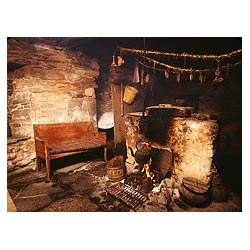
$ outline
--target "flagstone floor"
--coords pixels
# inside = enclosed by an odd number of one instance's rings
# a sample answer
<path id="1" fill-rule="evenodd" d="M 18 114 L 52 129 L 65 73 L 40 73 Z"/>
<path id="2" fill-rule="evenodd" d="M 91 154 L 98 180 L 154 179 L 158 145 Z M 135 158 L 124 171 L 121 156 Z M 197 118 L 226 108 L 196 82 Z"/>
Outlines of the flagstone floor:
<path id="1" fill-rule="evenodd" d="M 38 172 L 33 170 L 34 166 L 25 167 L 22 171 L 13 172 L 8 174 L 8 180 L 7 184 L 9 197 L 8 201 L 13 201 L 12 206 L 8 205 L 8 211 L 27 212 L 169 212 L 241 212 L 242 208 L 241 195 L 234 193 L 229 190 L 228 201 L 219 203 L 212 201 L 209 205 L 203 208 L 192 207 L 181 200 L 177 199 L 170 204 L 169 198 L 163 190 L 153 191 L 148 194 L 148 200 L 136 209 L 132 209 L 122 202 L 118 200 L 107 192 L 107 188 L 114 184 L 109 179 L 106 174 L 106 165 L 104 161 L 100 160 L 89 160 L 89 161 L 72 164 L 55 170 L 51 182 L 47 181 L 45 168 Z"/>

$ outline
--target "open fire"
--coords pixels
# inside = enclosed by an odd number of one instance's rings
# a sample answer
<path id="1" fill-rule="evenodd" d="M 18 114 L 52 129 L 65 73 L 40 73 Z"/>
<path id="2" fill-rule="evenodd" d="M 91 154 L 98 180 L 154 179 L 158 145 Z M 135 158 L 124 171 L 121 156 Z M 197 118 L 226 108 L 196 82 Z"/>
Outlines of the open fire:
<path id="1" fill-rule="evenodd" d="M 145 171 L 147 179 L 148 178 L 150 178 L 151 177 L 150 172 L 150 167 L 152 162 L 151 151 L 151 146 L 150 144 L 146 142 L 142 142 L 143 147 L 145 151 L 143 152 L 146 152 L 148 154 L 149 158 L 147 162 L 145 163 L 143 163 L 143 167 L 141 171 L 142 174 Z"/>
<path id="2" fill-rule="evenodd" d="M 151 156 L 148 162 L 149 163 L 143 164 L 143 169 L 142 167 L 141 173 L 143 173 L 145 171 L 147 178 L 150 178 L 151 177 L 150 172 L 150 167 L 152 162 L 152 158 Z"/>

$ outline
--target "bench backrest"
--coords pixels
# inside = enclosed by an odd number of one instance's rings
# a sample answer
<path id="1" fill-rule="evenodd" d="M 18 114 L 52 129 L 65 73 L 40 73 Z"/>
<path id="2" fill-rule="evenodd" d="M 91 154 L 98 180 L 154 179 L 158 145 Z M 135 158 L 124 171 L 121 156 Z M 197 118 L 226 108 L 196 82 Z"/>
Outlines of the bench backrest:
<path id="1" fill-rule="evenodd" d="M 33 126 L 34 136 L 39 138 L 43 140 L 48 140 L 49 144 L 53 145 L 53 144 L 69 142 L 73 142 L 78 140 L 81 138 L 86 138 L 84 139 L 91 137 L 91 133 L 93 132 L 93 126 L 92 122 L 76 122 L 74 123 L 65 123 L 43 124 L 33 124 Z"/>

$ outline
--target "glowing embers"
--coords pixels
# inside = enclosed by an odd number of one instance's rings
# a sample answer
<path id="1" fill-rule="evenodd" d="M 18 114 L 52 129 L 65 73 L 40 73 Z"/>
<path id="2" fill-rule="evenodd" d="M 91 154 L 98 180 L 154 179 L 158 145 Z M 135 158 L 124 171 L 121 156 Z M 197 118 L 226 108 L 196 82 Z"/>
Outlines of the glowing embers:
<path id="1" fill-rule="evenodd" d="M 153 172 L 151 172 L 150 167 L 150 166 L 152 162 L 152 157 L 150 157 L 150 159 L 148 162 L 148 163 L 138 165 L 138 168 L 134 170 L 134 172 L 127 174 L 126 174 L 125 178 L 124 183 L 132 186 L 141 192 L 145 194 L 149 193 L 153 188 L 154 186 L 153 184 L 154 180 L 153 180 L 155 176 Z"/>

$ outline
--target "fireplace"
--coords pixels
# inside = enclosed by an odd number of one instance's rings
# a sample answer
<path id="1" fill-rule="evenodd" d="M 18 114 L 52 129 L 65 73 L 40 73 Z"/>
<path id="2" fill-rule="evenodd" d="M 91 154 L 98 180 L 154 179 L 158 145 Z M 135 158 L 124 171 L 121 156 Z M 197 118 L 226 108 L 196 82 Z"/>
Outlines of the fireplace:
<path id="1" fill-rule="evenodd" d="M 114 203 L 118 204 L 117 200 L 126 205 L 134 211 L 171 211 L 171 205 L 181 200 L 195 206 L 203 205 L 214 195 L 216 201 L 222 201 L 220 195 L 210 192 L 216 187 L 223 196 L 222 185 L 214 156 L 217 148 L 226 153 L 233 145 L 236 138 L 237 150 L 241 150 L 239 138 L 242 134 L 238 133 L 233 137 L 227 133 L 236 131 L 232 126 L 228 132 L 227 124 L 240 117 L 240 105 L 237 101 L 230 105 L 225 100 L 238 100 L 238 88 L 234 81 L 219 85 L 216 90 L 208 78 L 206 82 L 184 81 L 184 77 L 189 77 L 189 73 L 181 72 L 181 82 L 176 83 L 177 71 L 169 72 L 157 71 L 157 64 L 146 70 L 140 65 L 141 79 L 145 74 L 147 81 L 135 82 L 134 58 L 130 60 L 128 54 L 118 54 L 126 63 L 119 65 L 110 61 L 118 52 L 104 54 L 93 50 L 92 46 L 79 52 L 51 44 L 41 43 L 34 38 L 30 43 L 29 39 L 12 38 L 8 40 L 8 134 L 7 147 L 9 176 L 14 175 L 16 170 L 25 171 L 24 167 L 29 166 L 35 170 L 35 158 L 34 141 L 32 124 L 92 121 L 96 131 L 105 132 L 107 136 L 108 158 L 99 162 L 92 161 L 97 154 L 81 155 L 73 157 L 67 162 L 56 162 L 52 186 L 75 189 L 74 195 L 86 195 L 95 201 L 97 206 L 104 200 L 109 200 L 111 195 L 115 199 Z M 137 94 L 129 101 L 126 97 L 128 85 L 135 88 Z M 14 188 L 12 192 L 18 201 L 21 190 L 16 190 L 17 185 L 7 184 Z M 222 128 L 220 136 L 221 142 L 220 147 L 216 147 L 219 124 Z M 230 159 L 227 154 L 222 156 L 226 169 Z M 114 211 L 114 209 L 103 204 L 102 211 Z M 102 194 L 98 197 L 94 196 L 98 191 Z M 71 190 L 67 190 L 67 194 L 72 194 Z M 85 159 L 90 160 L 85 166 Z M 70 170 L 63 170 L 66 165 Z M 236 91 L 231 94 L 231 89 Z M 235 159 L 235 165 L 239 166 Z"/>
<path id="2" fill-rule="evenodd" d="M 139 112 L 126 114 L 125 126 L 126 132 L 127 158 L 125 163 L 127 171 L 124 183 L 139 189 L 144 193 L 148 193 L 159 186 L 164 179 L 170 179 L 170 187 L 174 187 L 180 189 L 184 183 L 191 180 L 197 185 L 203 185 L 207 187 L 206 191 L 203 197 L 203 202 L 208 198 L 207 193 L 211 183 L 212 175 L 213 158 L 215 150 L 215 141 L 217 137 L 218 125 L 216 120 L 212 120 L 208 117 L 200 117 L 197 113 L 193 113 L 193 107 L 186 107 L 174 106 L 170 104 L 159 104 L 161 105 L 148 107 L 145 117 Z M 195 198 L 199 199 L 198 193 Z"/>

